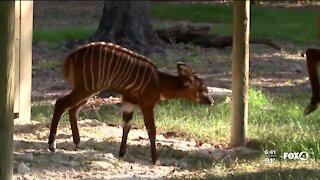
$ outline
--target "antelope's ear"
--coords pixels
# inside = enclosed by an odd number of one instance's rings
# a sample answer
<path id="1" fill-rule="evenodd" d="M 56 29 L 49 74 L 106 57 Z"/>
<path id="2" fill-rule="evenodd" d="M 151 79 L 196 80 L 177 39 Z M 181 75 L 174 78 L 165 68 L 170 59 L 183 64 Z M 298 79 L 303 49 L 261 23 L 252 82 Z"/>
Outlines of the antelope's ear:
<path id="1" fill-rule="evenodd" d="M 178 73 L 184 85 L 187 86 L 191 84 L 194 79 L 194 75 L 192 69 L 188 67 L 188 66 L 184 64 L 179 62 L 178 64 L 177 62 L 177 65 Z"/>

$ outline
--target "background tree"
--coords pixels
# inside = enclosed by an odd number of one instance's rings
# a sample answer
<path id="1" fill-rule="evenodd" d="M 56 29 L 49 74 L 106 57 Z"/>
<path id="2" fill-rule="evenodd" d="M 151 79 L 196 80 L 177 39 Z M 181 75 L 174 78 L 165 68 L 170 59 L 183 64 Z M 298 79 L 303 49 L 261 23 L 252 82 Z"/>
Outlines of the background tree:
<path id="1" fill-rule="evenodd" d="M 103 13 L 101 17 L 98 29 L 95 33 L 91 38 L 91 40 L 98 41 L 107 41 L 115 43 L 133 50 L 143 54 L 147 54 L 155 50 L 159 50 L 159 48 L 162 43 L 155 32 L 151 23 L 151 19 L 149 13 L 149 1 L 111 1 L 105 0 L 104 4 Z"/>

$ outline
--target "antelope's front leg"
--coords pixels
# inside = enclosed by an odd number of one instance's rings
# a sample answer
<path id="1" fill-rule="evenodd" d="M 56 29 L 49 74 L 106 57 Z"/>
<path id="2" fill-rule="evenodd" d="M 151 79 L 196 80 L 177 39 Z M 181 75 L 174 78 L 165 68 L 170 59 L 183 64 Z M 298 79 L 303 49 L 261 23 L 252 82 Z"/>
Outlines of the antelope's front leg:
<path id="1" fill-rule="evenodd" d="M 122 139 L 119 152 L 119 156 L 122 157 L 126 154 L 127 146 L 127 140 L 128 134 L 131 128 L 131 122 L 133 115 L 134 105 L 132 103 L 125 101 L 123 103 L 123 132 Z"/>
<path id="2" fill-rule="evenodd" d="M 156 141 L 156 129 L 154 120 L 154 116 L 153 107 L 141 107 L 141 110 L 143 115 L 144 121 L 149 137 L 151 148 L 151 153 L 152 163 L 156 165 L 160 165 L 160 163 L 158 160 L 158 155 L 157 153 L 155 139 Z"/>

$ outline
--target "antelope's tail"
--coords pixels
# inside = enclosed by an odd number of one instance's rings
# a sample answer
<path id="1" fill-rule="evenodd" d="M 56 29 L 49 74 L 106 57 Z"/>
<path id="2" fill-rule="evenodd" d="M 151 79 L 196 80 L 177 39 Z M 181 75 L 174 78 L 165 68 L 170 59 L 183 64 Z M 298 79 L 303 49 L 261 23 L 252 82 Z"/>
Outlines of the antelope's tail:
<path id="1" fill-rule="evenodd" d="M 63 72 L 65 80 L 67 80 L 73 87 L 73 65 L 72 61 L 73 63 L 73 58 L 72 54 L 68 54 L 65 59 L 63 68 Z"/>

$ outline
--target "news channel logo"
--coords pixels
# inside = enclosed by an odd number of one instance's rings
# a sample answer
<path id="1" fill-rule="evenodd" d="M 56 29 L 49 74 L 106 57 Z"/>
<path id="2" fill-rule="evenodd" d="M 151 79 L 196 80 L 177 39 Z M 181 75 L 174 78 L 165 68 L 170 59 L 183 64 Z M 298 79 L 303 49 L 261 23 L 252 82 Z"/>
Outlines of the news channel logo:
<path id="1" fill-rule="evenodd" d="M 271 163 L 275 161 L 280 158 L 280 161 L 285 160 L 302 161 L 312 160 L 316 160 L 317 159 L 313 150 L 311 149 L 310 149 L 306 151 L 292 152 L 282 152 L 282 150 L 279 154 L 275 151 L 277 150 L 265 150 L 266 162 Z"/>
<path id="2" fill-rule="evenodd" d="M 309 159 L 311 159 L 311 155 L 312 155 L 314 154 L 309 154 L 311 153 L 304 151 L 300 151 L 302 152 L 283 152 L 281 156 L 280 157 L 284 160 L 288 159 L 291 160 L 296 160 L 305 161 Z"/>

